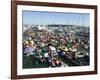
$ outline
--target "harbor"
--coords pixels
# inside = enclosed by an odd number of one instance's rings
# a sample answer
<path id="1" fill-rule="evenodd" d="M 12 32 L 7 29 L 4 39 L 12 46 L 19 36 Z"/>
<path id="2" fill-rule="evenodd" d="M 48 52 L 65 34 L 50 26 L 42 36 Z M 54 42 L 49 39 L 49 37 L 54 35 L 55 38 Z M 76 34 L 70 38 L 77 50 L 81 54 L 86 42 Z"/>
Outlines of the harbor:
<path id="1" fill-rule="evenodd" d="M 90 57 L 89 50 L 90 46 L 89 39 L 89 27 L 83 26 L 85 27 L 73 25 L 69 25 L 53 24 L 49 24 L 47 25 L 33 25 L 29 26 L 27 25 L 23 25 L 23 34 L 22 32 L 23 38 L 23 42 L 22 40 L 23 48 L 23 68 L 39 68 L 62 67 L 80 66 L 88 66 L 90 63 Z"/>

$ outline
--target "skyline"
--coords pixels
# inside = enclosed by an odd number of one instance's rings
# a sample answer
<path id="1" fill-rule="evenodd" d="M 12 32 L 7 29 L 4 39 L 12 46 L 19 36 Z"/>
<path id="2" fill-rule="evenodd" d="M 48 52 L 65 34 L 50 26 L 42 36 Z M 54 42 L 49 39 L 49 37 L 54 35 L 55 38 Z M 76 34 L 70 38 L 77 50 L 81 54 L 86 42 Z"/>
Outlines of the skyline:
<path id="1" fill-rule="evenodd" d="M 23 14 L 22 17 L 23 21 L 22 19 L 23 23 L 23 24 L 27 24 L 31 25 L 35 24 L 36 25 L 42 25 L 55 24 L 59 24 L 66 25 L 64 24 L 69 25 L 78 25 L 89 26 L 90 22 L 90 15 L 87 13 L 75 13 L 61 12 L 53 12 L 39 11 L 23 11 L 22 14 Z"/>

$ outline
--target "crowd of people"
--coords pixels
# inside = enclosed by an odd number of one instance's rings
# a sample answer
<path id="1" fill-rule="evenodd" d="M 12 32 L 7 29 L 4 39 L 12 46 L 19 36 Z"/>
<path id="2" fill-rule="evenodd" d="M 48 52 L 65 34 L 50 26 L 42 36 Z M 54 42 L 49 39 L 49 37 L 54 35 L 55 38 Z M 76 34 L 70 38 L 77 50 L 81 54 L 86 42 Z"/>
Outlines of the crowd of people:
<path id="1" fill-rule="evenodd" d="M 30 31 L 32 32 L 27 31 L 22 35 L 26 35 L 30 37 L 27 39 L 23 39 L 23 52 L 24 56 L 29 57 L 27 56 L 32 56 L 32 62 L 35 64 L 44 63 L 48 63 L 48 67 L 54 67 L 69 66 L 63 62 L 59 57 L 59 56 L 63 56 L 68 57 L 71 59 L 75 59 L 82 58 L 86 56 L 89 56 L 88 49 L 89 51 L 89 41 L 85 39 L 81 40 L 79 38 L 75 37 L 74 33 L 65 33 L 67 34 L 63 33 L 65 34 L 61 33 L 63 34 L 59 33 L 54 33 L 43 30 L 39 31 Z M 84 62 L 88 61 L 84 59 Z M 82 55 L 82 51 L 84 51 L 83 53 Z M 81 61 L 82 63 L 82 60 Z"/>

